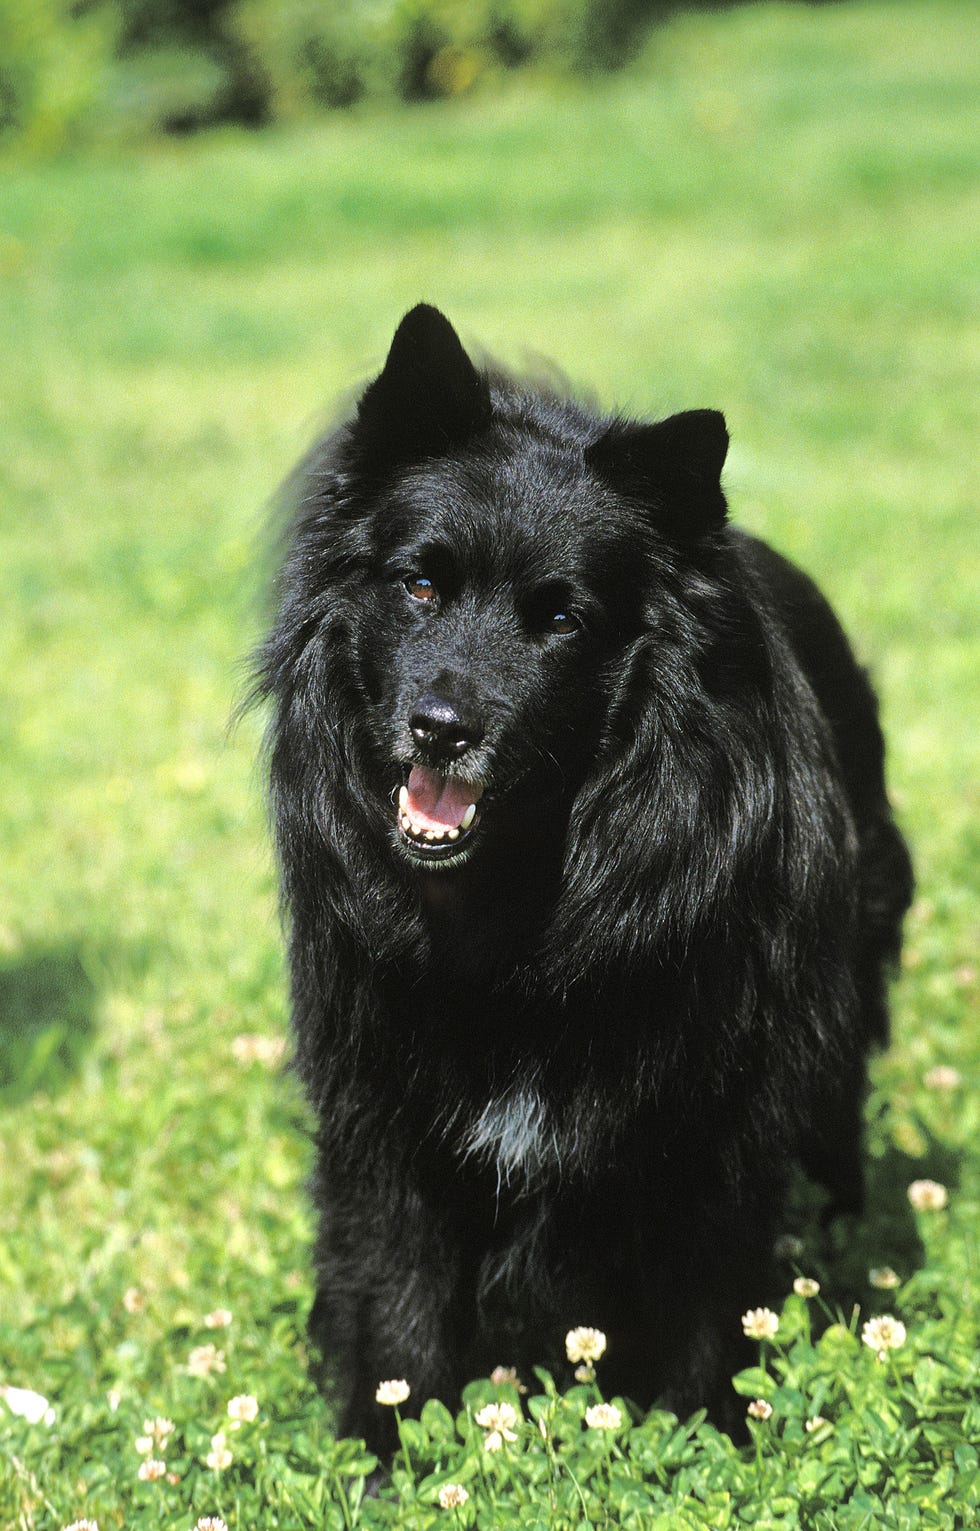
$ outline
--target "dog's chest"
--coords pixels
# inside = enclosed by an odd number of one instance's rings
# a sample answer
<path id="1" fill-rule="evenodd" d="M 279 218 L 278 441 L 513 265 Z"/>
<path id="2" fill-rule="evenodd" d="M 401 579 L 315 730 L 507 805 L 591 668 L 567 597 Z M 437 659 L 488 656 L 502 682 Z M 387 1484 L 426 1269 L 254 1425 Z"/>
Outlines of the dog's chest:
<path id="1" fill-rule="evenodd" d="M 458 1151 L 463 1158 L 477 1161 L 482 1165 L 495 1171 L 499 1185 L 509 1186 L 536 1180 L 561 1165 L 557 1126 L 551 1111 L 540 1093 L 533 1085 L 521 1084 L 491 1098 L 463 1128 L 458 1141 Z"/>

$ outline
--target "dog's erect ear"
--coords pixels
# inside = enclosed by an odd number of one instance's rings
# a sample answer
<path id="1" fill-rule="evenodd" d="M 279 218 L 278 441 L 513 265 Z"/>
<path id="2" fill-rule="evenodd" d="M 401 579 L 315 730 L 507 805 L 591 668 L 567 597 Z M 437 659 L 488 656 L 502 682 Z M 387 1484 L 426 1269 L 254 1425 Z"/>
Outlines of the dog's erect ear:
<path id="1" fill-rule="evenodd" d="M 730 441 L 723 414 L 714 410 L 694 410 L 680 413 L 655 424 L 614 423 L 585 453 L 586 461 L 601 478 L 618 492 L 650 505 L 654 521 L 668 535 L 685 540 L 720 527 L 726 516 L 726 503 L 719 479 Z"/>
<path id="2" fill-rule="evenodd" d="M 354 435 L 365 462 L 382 466 L 411 462 L 461 443 L 490 416 L 488 381 L 475 369 L 451 324 L 439 310 L 422 303 L 411 310 L 399 324 L 382 372 L 369 386 L 360 401 Z"/>

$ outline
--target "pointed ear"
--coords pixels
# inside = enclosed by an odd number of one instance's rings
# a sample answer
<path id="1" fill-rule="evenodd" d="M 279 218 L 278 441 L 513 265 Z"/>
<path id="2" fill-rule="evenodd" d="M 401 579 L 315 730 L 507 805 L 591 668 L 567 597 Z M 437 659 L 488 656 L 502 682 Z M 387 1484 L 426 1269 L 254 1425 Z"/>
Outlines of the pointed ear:
<path id="1" fill-rule="evenodd" d="M 491 415 L 488 381 L 476 371 L 448 320 L 436 308 L 420 303 L 399 323 L 382 373 L 368 386 L 360 402 L 352 436 L 366 466 L 383 468 L 414 461 L 462 442 Z"/>
<path id="2" fill-rule="evenodd" d="M 712 410 L 694 410 L 678 414 L 656 424 L 615 423 L 585 453 L 586 461 L 613 490 L 649 505 L 654 522 L 669 536 L 686 540 L 722 526 L 727 506 L 719 480 L 730 440 L 722 413 Z"/>

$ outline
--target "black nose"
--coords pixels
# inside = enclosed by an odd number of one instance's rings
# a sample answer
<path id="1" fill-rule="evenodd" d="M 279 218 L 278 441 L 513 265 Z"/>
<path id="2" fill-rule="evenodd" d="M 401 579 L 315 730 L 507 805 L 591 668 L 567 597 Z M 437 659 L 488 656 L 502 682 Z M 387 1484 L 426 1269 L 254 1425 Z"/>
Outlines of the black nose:
<path id="1" fill-rule="evenodd" d="M 483 727 L 473 712 L 432 693 L 425 693 L 418 699 L 409 721 L 410 731 L 417 744 L 431 754 L 445 757 L 458 758 L 483 738 Z"/>

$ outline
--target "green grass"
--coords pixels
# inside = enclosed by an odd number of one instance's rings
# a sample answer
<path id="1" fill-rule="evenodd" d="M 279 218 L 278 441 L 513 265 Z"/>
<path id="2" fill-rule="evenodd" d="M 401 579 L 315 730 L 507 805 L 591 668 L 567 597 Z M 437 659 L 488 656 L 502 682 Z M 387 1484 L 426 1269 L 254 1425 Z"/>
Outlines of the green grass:
<path id="1" fill-rule="evenodd" d="M 581 1445 L 579 1496 L 564 1475 L 553 1513 L 527 1436 L 514 1471 L 470 1492 L 485 1525 L 615 1524 L 950 1527 L 965 1523 L 980 1499 L 970 1395 L 978 1336 L 977 750 L 976 325 L 975 26 L 968 6 L 857 2 L 839 7 L 760 6 L 672 22 L 631 72 L 590 92 L 567 85 L 388 116 L 337 117 L 291 135 L 224 136 L 41 164 L 9 163 L 0 182 L 0 539 L 0 1382 L 40 1390 L 56 1409 L 51 1428 L 0 1411 L 0 1526 L 48 1530 L 87 1514 L 106 1527 L 185 1527 L 212 1511 L 236 1528 L 343 1525 L 336 1485 L 364 1468 L 335 1458 L 328 1410 L 308 1381 L 302 1327 L 310 1296 L 306 1117 L 288 1078 L 232 1054 L 236 1036 L 285 1034 L 283 967 L 257 760 L 260 719 L 228 731 L 246 653 L 260 630 L 264 503 L 337 395 L 378 365 L 399 314 L 424 296 L 507 361 L 543 353 L 608 403 L 650 412 L 706 403 L 725 408 L 734 441 L 727 480 L 735 516 L 806 564 L 836 602 L 882 693 L 895 796 L 914 847 L 920 883 L 890 1051 L 877 1065 L 869 1115 L 874 1199 L 862 1227 L 807 1245 L 801 1268 L 818 1270 L 829 1309 L 900 1312 L 910 1338 L 886 1369 L 850 1340 L 809 1347 L 790 1309 L 777 1414 L 743 1458 L 706 1430 L 676 1436 L 661 1415 L 635 1436 L 630 1472 Z M 135 1436 L 157 1414 L 175 1420 L 174 1483 L 139 1483 Z M 232 1438 L 236 1463 L 220 1476 L 203 1463 L 231 1395 L 256 1395 L 261 1419 Z M 429 1435 L 407 1441 L 428 1468 L 477 1473 L 474 1456 L 430 1413 Z M 949 1185 L 949 1210 L 911 1217 L 903 1187 L 928 1174 Z M 818 1374 L 828 1378 L 832 1440 L 799 1443 Z M 190 1349 L 210 1339 L 226 1351 L 227 1371 L 205 1380 L 186 1373 Z M 890 1263 L 904 1279 L 896 1294 L 868 1288 L 867 1265 Z M 963 1084 L 945 1092 L 922 1082 L 939 1062 L 959 1069 Z M 406 1507 L 404 1524 L 453 1523 L 453 1511 Z M 202 1325 L 218 1306 L 234 1314 L 227 1330 Z"/>

